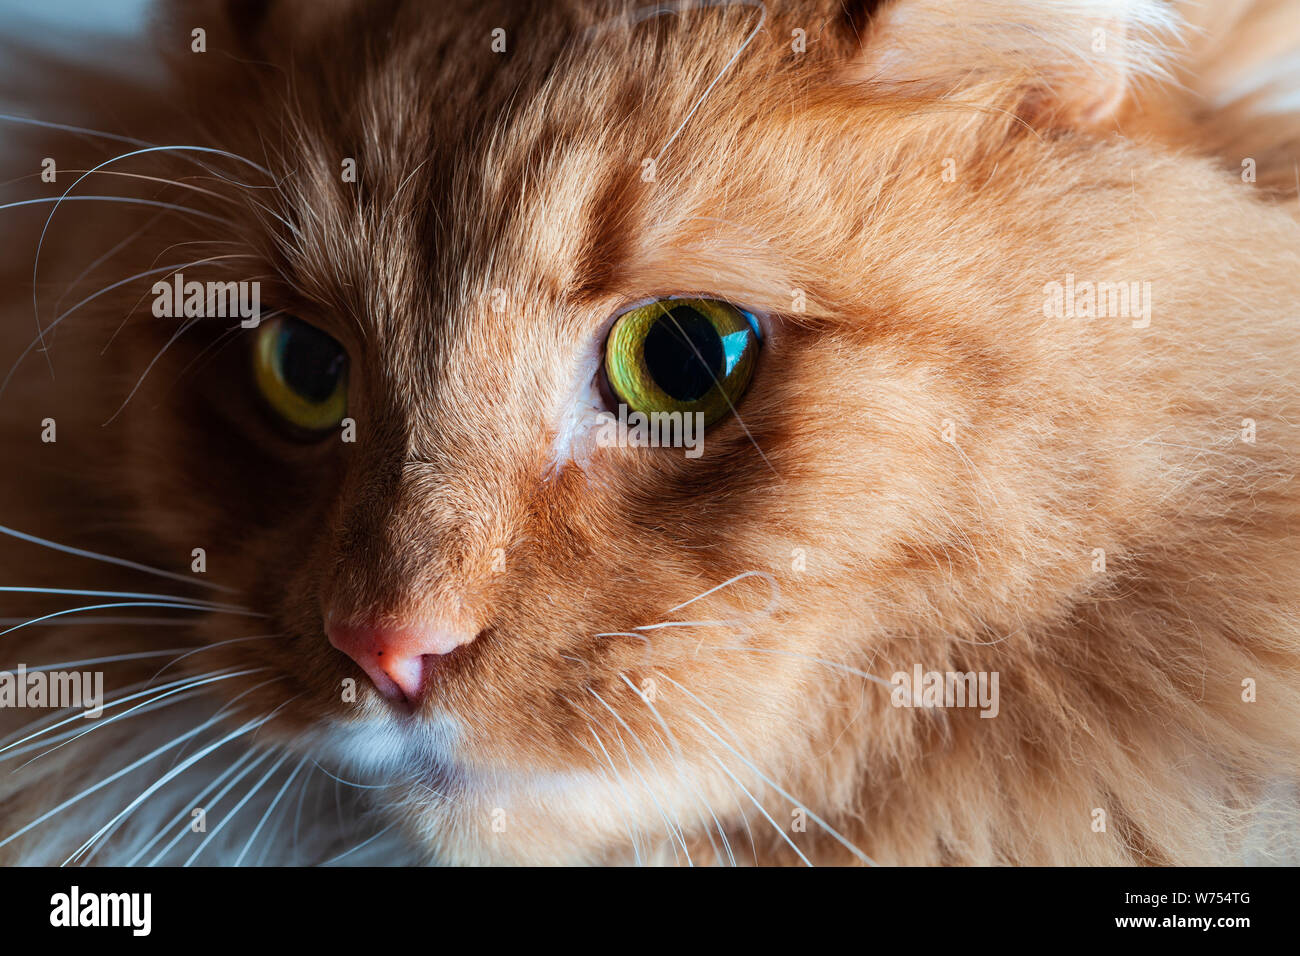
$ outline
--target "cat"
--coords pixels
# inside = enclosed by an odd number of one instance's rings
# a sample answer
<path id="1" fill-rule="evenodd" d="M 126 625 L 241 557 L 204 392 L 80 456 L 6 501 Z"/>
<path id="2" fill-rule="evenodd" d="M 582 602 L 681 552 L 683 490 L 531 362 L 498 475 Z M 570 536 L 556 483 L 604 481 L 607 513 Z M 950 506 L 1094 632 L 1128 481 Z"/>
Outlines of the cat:
<path id="1" fill-rule="evenodd" d="M 0 667 L 104 674 L 104 713 L 2 707 L 0 856 L 8 864 L 1186 864 L 1296 861 L 1300 767 L 1299 485 L 1300 128 L 1282 62 L 1300 43 L 1292 0 L 1177 5 L 1153 0 L 510 2 L 230 2 L 161 5 L 152 38 L 165 74 L 139 52 L 73 64 L 27 49 L 7 82 L 27 108 L 4 119 L 5 195 L 5 218 L 0 576 L 8 587 Z M 700 452 L 596 435 L 628 413 L 700 416 Z M 1261 69 L 1275 86 L 1238 85 Z"/>

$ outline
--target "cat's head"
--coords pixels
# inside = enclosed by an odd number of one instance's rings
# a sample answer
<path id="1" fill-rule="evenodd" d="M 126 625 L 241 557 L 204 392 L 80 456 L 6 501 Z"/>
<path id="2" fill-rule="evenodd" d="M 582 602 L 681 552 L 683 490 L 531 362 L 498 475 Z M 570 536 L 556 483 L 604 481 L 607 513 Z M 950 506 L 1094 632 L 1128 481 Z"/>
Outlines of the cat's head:
<path id="1" fill-rule="evenodd" d="M 219 240 L 177 260 L 241 256 L 182 268 L 186 280 L 261 281 L 259 328 L 206 319 L 169 344 L 182 321 L 137 315 L 107 355 L 134 396 L 115 421 L 141 523 L 173 554 L 206 548 L 207 574 L 267 618 L 246 628 L 276 637 L 212 650 L 212 658 L 270 668 L 222 691 L 337 767 L 377 784 L 444 860 L 595 858 L 644 848 L 638 835 L 755 817 L 754 801 L 801 803 L 837 822 L 854 807 L 869 767 L 906 768 L 919 725 L 875 682 L 913 664 L 997 667 L 981 645 L 1060 614 L 1092 581 L 1091 557 L 1154 512 L 1159 464 L 1131 449 L 1154 425 L 1123 398 L 1161 377 L 1134 346 L 1142 313 L 1074 323 L 1045 315 L 1044 285 L 1067 279 L 1158 281 L 1181 236 L 1140 234 L 1143 206 L 1170 208 L 1180 176 L 1207 196 L 1220 188 L 1209 167 L 1150 157 L 1140 183 L 1119 128 L 1137 85 L 1159 72 L 1152 45 L 1172 21 L 1157 3 L 840 4 L 789 4 L 267 3 L 171 13 L 161 31 L 200 129 L 169 136 L 240 155 L 168 160 L 212 193 L 176 196 L 222 221 L 171 227 L 170 241 Z M 630 403 L 634 410 L 704 412 L 702 440 L 649 448 L 599 415 Z M 203 629 L 212 642 L 233 636 L 230 618 L 214 618 Z M 1168 288 L 1168 309 L 1199 293 Z"/>

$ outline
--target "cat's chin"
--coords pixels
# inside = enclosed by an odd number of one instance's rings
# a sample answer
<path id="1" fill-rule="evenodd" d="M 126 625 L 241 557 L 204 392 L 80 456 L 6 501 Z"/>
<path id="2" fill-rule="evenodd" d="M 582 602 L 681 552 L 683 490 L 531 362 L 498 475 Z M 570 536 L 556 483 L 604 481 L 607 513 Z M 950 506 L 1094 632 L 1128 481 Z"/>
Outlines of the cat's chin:
<path id="1" fill-rule="evenodd" d="M 622 785 L 598 774 L 582 771 L 473 767 L 456 755 L 456 722 L 448 716 L 416 719 L 404 716 L 322 725 L 312 737 L 299 739 L 298 746 L 307 748 L 319 765 L 345 783 L 374 790 L 374 805 L 392 804 L 414 851 L 428 862 L 443 865 L 633 863 L 636 856 L 610 849 L 625 832 L 623 814 L 644 812 L 643 824 L 649 825 L 664 808 L 656 806 L 632 807 Z"/>
<path id="2" fill-rule="evenodd" d="M 320 763 L 337 767 L 341 776 L 348 776 L 368 785 L 379 785 L 400 781 L 425 781 L 433 786 L 433 781 L 445 779 L 453 766 L 454 723 L 448 718 L 422 719 L 402 718 L 375 718 L 358 721 L 334 722 L 323 726 L 308 745 Z"/>

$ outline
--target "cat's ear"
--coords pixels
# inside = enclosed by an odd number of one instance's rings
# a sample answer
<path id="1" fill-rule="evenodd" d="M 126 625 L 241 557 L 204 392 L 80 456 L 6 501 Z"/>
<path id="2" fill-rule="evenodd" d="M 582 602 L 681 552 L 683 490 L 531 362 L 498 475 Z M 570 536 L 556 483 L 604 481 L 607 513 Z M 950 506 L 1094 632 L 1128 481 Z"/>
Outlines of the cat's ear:
<path id="1" fill-rule="evenodd" d="M 1131 98 L 1144 79 L 1165 78 L 1165 57 L 1181 21 L 1170 5 L 1161 0 L 863 0 L 841 4 L 841 20 L 854 51 L 848 73 L 856 81 L 897 92 L 1015 99 L 1017 109 L 1048 125 L 1084 125 L 1110 122 Z"/>

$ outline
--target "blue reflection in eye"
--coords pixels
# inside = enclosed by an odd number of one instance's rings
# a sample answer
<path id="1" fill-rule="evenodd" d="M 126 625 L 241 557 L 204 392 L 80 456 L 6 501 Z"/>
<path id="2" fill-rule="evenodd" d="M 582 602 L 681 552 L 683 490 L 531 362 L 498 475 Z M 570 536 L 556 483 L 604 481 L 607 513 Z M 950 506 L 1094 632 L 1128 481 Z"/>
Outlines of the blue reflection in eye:
<path id="1" fill-rule="evenodd" d="M 720 336 L 724 354 L 724 374 L 730 374 L 747 349 L 756 342 L 762 340 L 757 319 L 752 313 L 738 309 L 744 317 L 750 326 L 752 331 L 740 331 Z"/>

